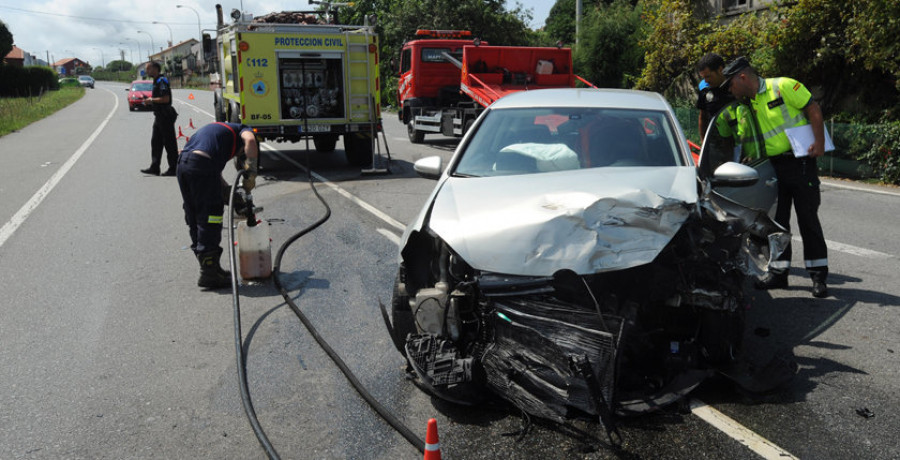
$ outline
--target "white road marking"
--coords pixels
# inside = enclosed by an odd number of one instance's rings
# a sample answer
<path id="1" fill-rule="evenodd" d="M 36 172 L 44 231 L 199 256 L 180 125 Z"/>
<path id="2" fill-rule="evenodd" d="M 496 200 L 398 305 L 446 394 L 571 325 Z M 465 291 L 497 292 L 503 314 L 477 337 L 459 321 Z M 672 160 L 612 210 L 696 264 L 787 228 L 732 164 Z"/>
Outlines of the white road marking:
<path id="1" fill-rule="evenodd" d="M 826 240 L 826 244 L 829 250 L 830 249 L 862 257 L 876 258 L 885 259 L 894 258 L 893 255 L 855 246 L 850 245 L 829 240 Z M 792 241 L 802 243 L 802 238 L 797 235 L 792 235 Z"/>
<path id="2" fill-rule="evenodd" d="M 399 236 L 387 229 L 382 228 L 378 228 L 376 231 L 384 236 L 396 245 L 399 246 L 401 240 Z"/>
<path id="3" fill-rule="evenodd" d="M 692 413 L 737 441 L 765 459 L 798 459 L 785 450 L 743 426 L 734 420 L 698 399 L 692 398 L 691 403 Z"/>
<path id="4" fill-rule="evenodd" d="M 116 104 L 107 116 L 89 137 L 76 151 L 51 177 L 11 218 L 0 230 L 0 248 L 7 241 L 49 194 L 96 139 L 116 112 L 119 105 L 119 99 L 116 93 L 104 88 L 99 88 L 113 95 Z"/>
<path id="5" fill-rule="evenodd" d="M 346 198 L 364 209 L 393 227 L 401 231 L 405 230 L 405 225 L 394 219 L 368 203 L 333 183 L 315 172 L 310 172 L 312 176 L 322 183 Z M 301 169 L 307 171 L 306 167 L 286 156 L 276 149 L 262 142 L 261 147 L 266 150 Z"/>
<path id="6" fill-rule="evenodd" d="M 849 190 L 872 193 L 892 196 L 896 196 L 900 197 L 900 192 L 895 192 L 884 190 L 878 190 L 874 189 L 836 183 L 830 181 L 821 183 L 826 186 L 831 187 Z"/>

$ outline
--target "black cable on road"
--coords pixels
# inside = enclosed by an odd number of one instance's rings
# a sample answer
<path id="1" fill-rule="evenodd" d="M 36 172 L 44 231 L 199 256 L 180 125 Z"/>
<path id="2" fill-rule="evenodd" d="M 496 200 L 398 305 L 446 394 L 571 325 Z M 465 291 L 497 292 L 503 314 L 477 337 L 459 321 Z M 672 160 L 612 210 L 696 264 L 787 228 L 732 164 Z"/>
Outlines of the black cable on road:
<path id="1" fill-rule="evenodd" d="M 395 430 L 423 454 L 425 450 L 425 442 L 371 395 L 340 357 L 318 332 L 312 323 L 291 298 L 280 279 L 280 267 L 282 258 L 287 248 L 297 240 L 326 222 L 331 217 L 331 208 L 319 193 L 314 184 L 311 168 L 308 164 L 307 171 L 310 185 L 315 195 L 327 211 L 320 219 L 287 239 L 279 249 L 274 260 L 273 279 L 275 285 L 288 305 L 319 345 L 337 366 L 360 396 Z M 246 377 L 246 360 L 243 353 L 242 338 L 240 323 L 239 297 L 234 245 L 234 222 L 233 201 L 239 179 L 245 174 L 246 170 L 240 170 L 235 178 L 229 201 L 229 233 L 230 245 L 229 257 L 232 273 L 232 289 L 234 310 L 235 342 L 240 391 L 244 411 L 260 444 L 270 459 L 280 458 L 261 427 L 252 404 Z"/>
<path id="2" fill-rule="evenodd" d="M 250 397 L 246 374 L 246 361 L 243 351 L 237 273 L 237 265 L 235 260 L 234 237 L 234 197 L 239 179 L 247 172 L 241 169 L 236 176 L 230 191 L 229 200 L 229 257 L 231 272 L 235 345 L 240 392 L 243 409 L 260 444 L 266 452 L 269 459 L 276 460 L 280 458 L 260 425 Z"/>
<path id="3" fill-rule="evenodd" d="M 311 172 L 311 168 L 307 167 L 309 182 L 314 193 L 326 209 L 326 214 L 316 222 L 291 237 L 280 247 L 274 260 L 273 277 L 276 286 L 286 302 L 320 346 L 338 367 L 361 397 L 393 428 L 422 453 L 426 450 L 424 440 L 416 435 L 385 407 L 373 397 L 357 378 L 342 359 L 322 337 L 304 313 L 297 306 L 281 283 L 280 274 L 280 268 L 281 260 L 286 249 L 296 240 L 322 224 L 331 217 L 331 208 L 316 189 Z"/>

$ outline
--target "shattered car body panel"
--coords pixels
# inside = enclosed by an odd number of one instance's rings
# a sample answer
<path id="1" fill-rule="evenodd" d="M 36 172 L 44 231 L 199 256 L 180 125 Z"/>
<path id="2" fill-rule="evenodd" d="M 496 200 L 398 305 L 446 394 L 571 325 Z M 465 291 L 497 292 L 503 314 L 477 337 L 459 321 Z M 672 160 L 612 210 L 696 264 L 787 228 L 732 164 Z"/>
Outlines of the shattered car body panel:
<path id="1" fill-rule="evenodd" d="M 695 172 L 692 167 L 675 167 L 661 169 L 629 168 L 600 168 L 537 175 L 525 182 L 518 175 L 487 178 L 448 178 L 435 200 L 428 227 L 472 265 L 488 271 L 518 275 L 541 276 L 567 268 L 581 275 L 625 268 L 651 262 L 686 220 L 697 197 Z"/>
<path id="2" fill-rule="evenodd" d="M 529 414 L 559 421 L 576 417 L 599 417 L 606 424 L 611 413 L 645 412 L 677 400 L 718 369 L 729 366 L 740 351 L 747 300 L 743 292 L 746 276 L 765 273 L 768 261 L 778 256 L 791 238 L 760 209 L 751 209 L 718 193 L 712 183 L 751 184 L 759 176 L 749 167 L 728 162 L 728 174 L 704 174 L 690 159 L 683 136 L 669 106 L 661 97 L 639 92 L 595 90 L 547 90 L 522 93 L 502 99 L 485 112 L 463 140 L 414 224 L 404 233 L 388 328 L 396 345 L 423 386 L 439 397 L 459 403 L 475 403 L 495 393 Z"/>

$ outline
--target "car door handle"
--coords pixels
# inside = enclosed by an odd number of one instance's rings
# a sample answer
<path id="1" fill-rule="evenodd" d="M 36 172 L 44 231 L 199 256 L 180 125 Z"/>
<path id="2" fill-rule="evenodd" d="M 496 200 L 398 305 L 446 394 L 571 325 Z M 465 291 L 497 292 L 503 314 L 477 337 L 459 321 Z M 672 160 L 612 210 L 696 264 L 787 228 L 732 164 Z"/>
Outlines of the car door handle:
<path id="1" fill-rule="evenodd" d="M 777 186 L 777 178 L 772 178 L 770 179 L 765 181 L 765 185 L 771 187 Z"/>

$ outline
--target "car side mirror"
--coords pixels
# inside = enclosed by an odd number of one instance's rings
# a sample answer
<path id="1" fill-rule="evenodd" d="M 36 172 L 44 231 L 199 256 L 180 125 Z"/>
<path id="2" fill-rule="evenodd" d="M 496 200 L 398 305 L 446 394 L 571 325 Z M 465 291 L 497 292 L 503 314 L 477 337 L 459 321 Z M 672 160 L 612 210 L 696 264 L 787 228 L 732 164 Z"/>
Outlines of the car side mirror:
<path id="1" fill-rule="evenodd" d="M 126 91 L 127 92 L 131 89 L 127 87 L 123 89 Z"/>
<path id="2" fill-rule="evenodd" d="M 414 169 L 421 177 L 429 179 L 439 179 L 442 173 L 442 158 L 439 156 L 429 156 L 431 157 L 426 157 L 419 160 L 414 163 Z"/>
<path id="3" fill-rule="evenodd" d="M 734 162 L 727 162 L 715 169 L 712 178 L 712 182 L 713 186 L 735 187 L 744 187 L 754 185 L 759 179 L 759 173 L 753 168 L 749 166 Z"/>

